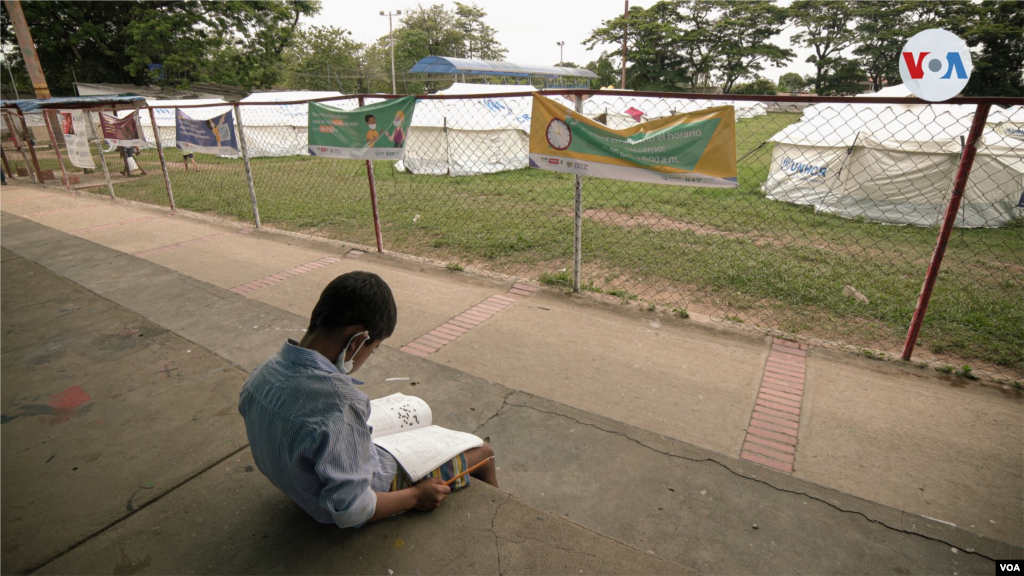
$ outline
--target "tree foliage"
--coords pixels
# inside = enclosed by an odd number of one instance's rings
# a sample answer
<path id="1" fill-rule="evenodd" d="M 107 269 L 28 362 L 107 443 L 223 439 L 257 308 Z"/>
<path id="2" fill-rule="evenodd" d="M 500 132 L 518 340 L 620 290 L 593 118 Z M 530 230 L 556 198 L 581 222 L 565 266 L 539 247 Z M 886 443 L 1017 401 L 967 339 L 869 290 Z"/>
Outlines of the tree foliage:
<path id="1" fill-rule="evenodd" d="M 691 86 L 711 86 L 716 75 L 728 89 L 740 78 L 755 76 L 769 62 L 777 65 L 793 57 L 793 52 L 770 43 L 769 39 L 780 31 L 785 24 L 787 12 L 769 0 L 734 2 L 719 0 L 662 0 L 648 8 L 632 7 L 629 13 L 627 33 L 627 87 L 635 89 L 662 90 L 679 90 Z M 603 22 L 584 43 L 590 50 L 599 44 L 620 44 L 627 21 L 623 15 Z"/>
<path id="2" fill-rule="evenodd" d="M 816 91 L 817 95 L 828 96 L 855 95 L 863 92 L 866 73 L 857 60 L 840 57 L 828 58 L 822 75 L 819 80 L 819 86 Z"/>
<path id="3" fill-rule="evenodd" d="M 829 70 L 839 69 L 841 52 L 851 46 L 856 40 L 855 30 L 848 25 L 854 20 L 854 8 L 852 3 L 846 1 L 814 0 L 796 0 L 789 8 L 792 22 L 800 31 L 791 38 L 793 42 L 813 49 L 814 53 L 806 61 L 815 65 L 816 71 L 814 82 L 815 93 L 821 94 L 822 84 Z"/>
<path id="4" fill-rule="evenodd" d="M 164 82 L 184 86 L 197 81 L 222 82 L 229 78 L 238 85 L 249 87 L 267 87 L 278 81 L 283 50 L 291 41 L 301 16 L 315 14 L 321 8 L 318 0 L 197 1 L 193 2 L 127 0 L 118 2 L 67 1 L 63 2 L 26 2 L 22 4 L 52 94 L 74 95 L 73 81 L 145 84 L 158 80 L 148 69 L 150 64 L 162 64 Z M 4 7 L 2 24 L 5 37 L 12 38 L 14 29 Z"/>
<path id="5" fill-rule="evenodd" d="M 782 75 L 779 80 L 778 87 L 778 92 L 795 92 L 803 89 L 807 85 L 803 77 L 793 71 Z"/>
<path id="6" fill-rule="evenodd" d="M 628 22 L 624 15 L 603 22 L 601 27 L 595 29 L 584 43 L 590 50 L 598 44 L 621 44 L 624 28 L 627 33 L 627 88 L 641 90 L 678 90 L 678 84 L 689 80 L 688 68 L 680 51 L 682 17 L 678 9 L 679 1 L 661 0 L 648 8 L 630 7 Z"/>
<path id="7" fill-rule="evenodd" d="M 891 85 L 900 84 L 899 61 L 902 48 L 919 27 L 913 14 L 917 11 L 917 3 L 900 0 L 881 0 L 876 2 L 863 2 L 855 5 L 856 26 L 855 31 L 859 43 L 853 51 L 859 57 L 874 91 L 880 90 L 886 82 Z"/>
<path id="8" fill-rule="evenodd" d="M 780 32 L 785 25 L 789 14 L 787 10 L 775 5 L 772 0 L 753 0 L 740 2 L 724 2 L 720 4 L 722 11 L 715 23 L 716 34 L 722 39 L 718 47 L 718 59 L 715 66 L 725 94 L 731 92 L 734 84 L 740 79 L 755 76 L 764 69 L 764 61 L 778 67 L 795 57 L 795 52 L 770 43 L 769 39 Z"/>
<path id="9" fill-rule="evenodd" d="M 504 59 L 507 51 L 496 38 L 496 30 L 485 23 L 483 19 L 486 15 L 485 11 L 474 4 L 464 4 L 460 2 L 455 2 L 455 25 L 463 33 L 463 48 L 459 57 L 472 59 L 495 60 L 499 61 Z"/>
<path id="10" fill-rule="evenodd" d="M 351 39 L 351 32 L 331 26 L 314 26 L 297 30 L 295 38 L 284 54 L 285 86 L 289 88 L 309 90 L 335 90 L 345 93 L 353 93 L 365 91 L 365 79 L 362 74 L 362 68 L 364 45 Z"/>
<path id="11" fill-rule="evenodd" d="M 735 94 L 750 95 L 775 95 L 778 91 L 777 85 L 769 79 L 763 78 L 755 78 L 752 82 L 746 83 L 740 83 L 735 85 L 731 93 Z"/>
<path id="12" fill-rule="evenodd" d="M 599 77 L 591 84 L 600 87 L 613 86 L 617 88 L 621 86 L 621 69 L 615 56 L 606 52 L 602 52 L 601 56 L 587 64 L 585 68 L 596 73 Z"/>
<path id="13" fill-rule="evenodd" d="M 1024 13 L 1024 3 L 999 0 L 984 0 L 975 10 L 972 26 L 960 33 L 969 47 L 980 48 L 980 52 L 973 60 L 974 68 L 971 79 L 965 89 L 965 95 L 1005 96 L 1020 97 L 1024 94 Z"/>

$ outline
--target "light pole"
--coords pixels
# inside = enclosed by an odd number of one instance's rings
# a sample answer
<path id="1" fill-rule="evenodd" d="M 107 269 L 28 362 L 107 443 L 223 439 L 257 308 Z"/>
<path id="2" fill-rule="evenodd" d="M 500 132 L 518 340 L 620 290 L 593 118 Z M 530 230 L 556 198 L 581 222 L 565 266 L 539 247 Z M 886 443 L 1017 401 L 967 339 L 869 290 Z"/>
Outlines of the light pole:
<path id="1" fill-rule="evenodd" d="M 391 63 L 392 82 L 393 94 L 397 94 L 397 90 L 395 76 L 394 49 L 394 44 L 392 20 L 392 15 L 401 15 L 401 11 L 399 10 L 393 13 L 389 11 L 385 14 L 384 10 L 379 12 L 381 16 L 387 16 L 389 19 L 389 33 L 390 41 Z"/>
<path id="2" fill-rule="evenodd" d="M 17 100 L 22 99 L 22 96 L 17 95 L 17 85 L 14 81 L 14 75 L 10 71 L 10 61 L 7 57 L 7 50 L 6 46 L 0 50 L 3 54 L 3 63 L 7 68 L 7 75 L 10 76 L 10 85 L 14 90 L 14 99 Z"/>
<path id="3" fill-rule="evenodd" d="M 555 43 L 560 47 L 560 55 L 559 66 L 563 66 L 562 65 L 564 61 L 564 46 L 565 42 L 563 41 L 559 41 Z"/>

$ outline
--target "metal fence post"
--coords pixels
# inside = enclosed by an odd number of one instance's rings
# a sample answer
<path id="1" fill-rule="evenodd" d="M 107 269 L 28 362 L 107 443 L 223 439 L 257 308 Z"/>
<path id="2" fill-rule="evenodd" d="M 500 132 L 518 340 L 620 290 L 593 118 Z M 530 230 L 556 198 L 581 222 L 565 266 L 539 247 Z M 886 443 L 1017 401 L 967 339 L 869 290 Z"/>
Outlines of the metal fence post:
<path id="1" fill-rule="evenodd" d="M 573 292 L 580 292 L 581 276 L 581 268 L 582 210 L 582 177 L 577 173 L 574 180 L 574 235 L 573 258 Z M 583 99 L 581 95 L 577 94 L 574 98 L 576 111 L 582 113 L 583 107 Z"/>
<path id="2" fill-rule="evenodd" d="M 168 171 L 165 159 L 153 108 L 149 108 L 149 113 L 151 120 L 151 124 L 157 149 L 166 189 L 168 196 L 171 210 L 175 212 L 176 208 Z"/>
<path id="3" fill-rule="evenodd" d="M 96 141 L 100 159 L 104 174 L 111 198 L 116 200 L 116 198 L 105 159 L 103 148 L 103 141 L 97 133 L 92 121 L 91 112 L 85 111 L 86 123 L 89 131 Z"/>
<path id="4" fill-rule="evenodd" d="M 366 160 L 366 164 L 371 198 L 372 211 L 374 224 L 377 248 L 378 252 L 383 252 L 383 246 L 375 185 L 375 180 L 373 166 L 371 160 Z M 365 102 L 364 97 L 360 96 L 358 100 L 359 107 L 363 107 Z"/>
<path id="5" fill-rule="evenodd" d="M 15 128 L 15 124 L 11 117 L 10 113 L 4 112 L 4 118 L 15 144 L 25 164 L 26 171 L 31 181 L 36 182 L 36 176 L 33 172 L 25 150 L 25 143 L 24 134 L 19 138 L 17 129 Z"/>
<path id="6" fill-rule="evenodd" d="M 932 256 L 903 348 L 902 358 L 905 362 L 910 360 L 923 323 L 930 299 L 958 213 L 963 196 L 974 161 L 978 142 L 984 129 L 991 105 L 987 104 L 979 104 L 975 113 L 964 152 L 960 160 L 951 196 L 937 240 L 936 246 Z"/>
<path id="7" fill-rule="evenodd" d="M 258 208 L 249 156 L 248 153 L 240 107 L 237 103 L 233 105 L 238 129 L 239 137 L 239 141 L 243 158 L 249 192 L 250 194 L 256 229 L 261 227 L 261 222 Z"/>
<path id="8" fill-rule="evenodd" d="M 32 160 L 32 167 L 34 167 L 36 174 L 36 183 L 43 184 L 45 183 L 35 150 L 34 143 L 34 134 L 30 132 L 24 117 L 23 113 L 19 113 L 19 119 L 22 126 L 24 135 L 23 140 L 27 143 L 30 156 Z"/>
<path id="9" fill-rule="evenodd" d="M 2 148 L 0 148 L 0 158 L 2 158 L 2 163 L 6 174 L 11 174 L 11 170 L 5 153 L 4 153 Z M 13 174 L 11 177 L 13 178 Z"/>
<path id="10" fill-rule="evenodd" d="M 43 112 L 43 116 L 49 136 L 61 170 L 63 184 L 68 191 L 74 192 L 69 179 L 62 156 L 60 152 L 59 148 L 48 112 L 44 110 Z"/>

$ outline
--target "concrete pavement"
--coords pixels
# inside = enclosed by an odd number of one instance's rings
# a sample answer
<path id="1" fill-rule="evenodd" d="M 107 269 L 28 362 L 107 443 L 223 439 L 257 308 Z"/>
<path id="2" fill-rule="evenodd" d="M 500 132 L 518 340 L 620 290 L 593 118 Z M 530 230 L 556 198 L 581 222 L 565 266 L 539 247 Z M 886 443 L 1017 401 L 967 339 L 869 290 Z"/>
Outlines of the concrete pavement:
<path id="1" fill-rule="evenodd" d="M 415 391 L 434 405 L 452 405 L 450 426 L 489 436 L 502 458 L 503 489 L 523 504 L 576 522 L 647 556 L 713 573 L 900 571 L 932 573 L 971 565 L 981 572 L 989 559 L 1021 554 L 1021 492 L 1004 488 L 1021 485 L 1021 400 L 1014 391 L 978 386 L 952 387 L 959 382 L 924 371 L 814 350 L 809 351 L 792 476 L 738 460 L 770 347 L 769 340 L 608 303 L 541 290 L 485 318 L 464 311 L 495 295 L 508 295 L 511 284 L 372 254 L 349 257 L 345 248 L 262 232 L 239 234 L 237 228 L 91 198 L 75 198 L 34 189 L 4 187 L 3 212 L 24 214 L 48 227 L 4 216 L 3 246 L 210 351 L 244 373 L 278 347 L 283 336 L 299 332 L 321 288 L 332 276 L 353 268 L 377 271 L 392 285 L 400 304 L 400 329 L 389 346 L 410 344 L 461 316 L 465 329 L 424 360 L 390 348 L 368 375 L 382 381 L 398 368 L 438 370 L 432 382 L 424 378 Z M 238 295 L 229 290 L 290 269 L 302 272 Z M 626 472 L 603 474 L 605 462 L 624 462 Z M 466 406 L 481 389 L 492 391 L 488 401 Z M 402 384 L 370 385 L 371 397 Z M 337 260 L 315 268 L 303 267 L 325 257 Z M 103 246 L 58 232 L 74 232 Z"/>

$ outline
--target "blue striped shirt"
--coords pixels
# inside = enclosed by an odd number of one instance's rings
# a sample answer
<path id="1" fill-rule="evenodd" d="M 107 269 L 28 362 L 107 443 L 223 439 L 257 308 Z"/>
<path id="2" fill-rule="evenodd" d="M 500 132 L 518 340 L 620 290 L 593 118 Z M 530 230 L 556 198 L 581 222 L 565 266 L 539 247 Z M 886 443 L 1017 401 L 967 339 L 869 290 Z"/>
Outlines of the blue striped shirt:
<path id="1" fill-rule="evenodd" d="M 388 492 L 397 469 L 397 463 L 391 455 L 375 446 L 371 439 L 372 428 L 366 423 L 370 413 L 370 399 L 353 385 L 362 383 L 341 373 L 333 363 L 315 351 L 298 346 L 293 340 L 288 340 L 279 351 L 252 372 L 240 394 L 239 411 L 244 418 L 251 451 L 257 467 L 271 482 L 321 523 L 334 523 L 343 528 L 360 526 L 373 515 L 376 505 L 376 492 Z"/>

